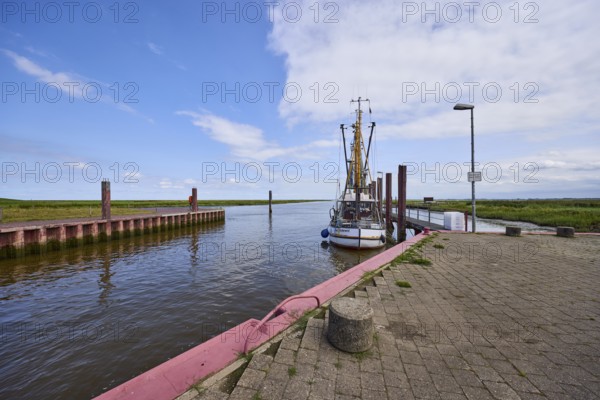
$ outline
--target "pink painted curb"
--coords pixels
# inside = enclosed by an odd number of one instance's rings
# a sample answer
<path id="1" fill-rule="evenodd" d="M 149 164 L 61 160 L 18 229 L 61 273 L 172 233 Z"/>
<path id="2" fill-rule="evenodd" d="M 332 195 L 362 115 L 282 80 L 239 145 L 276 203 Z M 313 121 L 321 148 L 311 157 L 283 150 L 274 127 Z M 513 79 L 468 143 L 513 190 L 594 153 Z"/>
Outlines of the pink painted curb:
<path id="1" fill-rule="evenodd" d="M 249 340 L 249 350 L 256 348 L 289 327 L 306 312 L 316 308 L 316 299 L 297 299 L 287 304 L 284 312 L 268 321 L 251 337 L 246 337 L 260 321 L 251 319 L 197 346 L 114 388 L 95 398 L 97 400 L 169 400 L 181 395 L 197 382 L 222 369 L 236 360 L 243 351 L 245 341 Z M 390 262 L 428 235 L 420 234 L 391 248 L 336 276 L 304 292 L 299 295 L 317 296 L 321 303 L 327 302 L 341 292 L 361 280 L 365 272 L 373 271 Z"/>

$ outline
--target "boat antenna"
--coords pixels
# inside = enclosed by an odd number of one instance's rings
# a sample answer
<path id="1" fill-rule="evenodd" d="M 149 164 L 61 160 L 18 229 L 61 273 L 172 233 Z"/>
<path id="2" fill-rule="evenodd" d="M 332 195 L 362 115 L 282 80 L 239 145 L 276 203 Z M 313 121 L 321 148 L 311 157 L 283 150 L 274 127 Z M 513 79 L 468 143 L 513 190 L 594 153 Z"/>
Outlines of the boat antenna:
<path id="1" fill-rule="evenodd" d="M 343 143 L 345 160 L 346 174 L 348 177 L 348 163 L 346 146 L 345 133 L 344 128 L 345 130 L 345 126 L 344 124 L 340 124 L 340 128 L 342 132 Z"/>

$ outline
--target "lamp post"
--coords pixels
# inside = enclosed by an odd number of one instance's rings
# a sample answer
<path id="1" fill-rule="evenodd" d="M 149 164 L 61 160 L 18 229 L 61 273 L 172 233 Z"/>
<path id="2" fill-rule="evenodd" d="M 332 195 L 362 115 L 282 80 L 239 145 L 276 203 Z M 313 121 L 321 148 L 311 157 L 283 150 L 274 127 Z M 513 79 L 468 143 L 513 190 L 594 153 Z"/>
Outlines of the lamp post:
<path id="1" fill-rule="evenodd" d="M 454 106 L 454 110 L 470 110 L 471 114 L 471 173 L 472 195 L 471 204 L 472 202 L 472 232 L 475 233 L 476 231 L 476 208 L 475 185 L 475 169 L 474 152 L 475 154 L 474 145 L 474 105 L 467 104 L 463 104 L 459 103 Z"/>

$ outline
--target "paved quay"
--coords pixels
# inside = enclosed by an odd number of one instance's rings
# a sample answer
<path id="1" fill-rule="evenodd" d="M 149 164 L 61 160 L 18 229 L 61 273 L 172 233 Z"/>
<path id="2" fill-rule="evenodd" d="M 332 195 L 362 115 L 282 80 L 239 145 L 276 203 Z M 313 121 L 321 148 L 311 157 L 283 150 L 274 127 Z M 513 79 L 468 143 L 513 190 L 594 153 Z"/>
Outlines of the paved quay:
<path id="1" fill-rule="evenodd" d="M 309 319 L 305 328 L 289 329 L 280 342 L 273 342 L 266 352 L 254 355 L 237 381 L 230 376 L 219 381 L 209 380 L 183 395 L 180 399 L 432 399 L 598 399 L 600 392 L 600 236 L 577 236 L 574 240 L 550 235 L 527 235 L 517 238 L 494 234 L 440 233 L 432 236 L 422 248 L 422 254 L 432 262 L 429 266 L 403 262 L 391 267 L 347 295 L 366 300 L 374 310 L 375 340 L 371 350 L 357 354 L 344 353 L 331 346 L 325 338 L 327 315 Z M 412 287 L 399 287 L 398 281 L 408 282 Z"/>

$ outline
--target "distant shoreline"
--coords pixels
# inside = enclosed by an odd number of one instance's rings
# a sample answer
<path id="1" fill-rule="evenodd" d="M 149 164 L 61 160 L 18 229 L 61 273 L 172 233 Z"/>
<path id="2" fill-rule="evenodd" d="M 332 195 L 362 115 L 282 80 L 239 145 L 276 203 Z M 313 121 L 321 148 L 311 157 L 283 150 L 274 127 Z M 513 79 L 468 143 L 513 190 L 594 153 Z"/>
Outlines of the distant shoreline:
<path id="1" fill-rule="evenodd" d="M 2 217 L 0 223 L 65 219 L 95 217 L 101 217 L 101 200 L 21 200 L 0 198 L 0 209 L 2 209 Z M 151 213 L 154 208 L 170 208 L 179 207 L 186 208 L 190 205 L 187 200 L 111 200 L 111 214 L 116 216 Z M 268 205 L 268 200 L 198 200 L 199 207 L 255 206 L 260 205 Z M 272 204 L 282 204 L 325 201 L 327 200 L 273 200 Z"/>
<path id="2" fill-rule="evenodd" d="M 477 200 L 477 216 L 484 218 L 528 222 L 544 226 L 570 226 L 581 232 L 600 232 L 600 199 L 580 198 L 556 199 Z M 102 214 L 100 200 L 20 200 L 0 198 L 0 206 L 3 216 L 1 223 L 27 221 L 93 217 L 98 217 Z M 111 210 L 112 216 L 150 213 L 152 208 L 175 207 L 188 207 L 188 200 L 113 200 Z M 432 203 L 425 203 L 421 200 L 407 200 L 408 205 L 431 207 L 431 211 L 451 211 L 470 212 L 471 208 L 470 200 L 438 200 Z M 267 205 L 269 200 L 199 200 L 197 204 L 201 207 L 251 206 Z M 284 204 L 329 201 L 331 200 L 279 200 L 273 200 L 273 204 Z"/>

